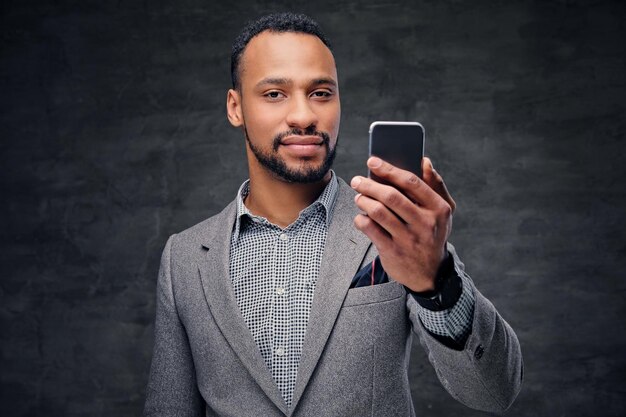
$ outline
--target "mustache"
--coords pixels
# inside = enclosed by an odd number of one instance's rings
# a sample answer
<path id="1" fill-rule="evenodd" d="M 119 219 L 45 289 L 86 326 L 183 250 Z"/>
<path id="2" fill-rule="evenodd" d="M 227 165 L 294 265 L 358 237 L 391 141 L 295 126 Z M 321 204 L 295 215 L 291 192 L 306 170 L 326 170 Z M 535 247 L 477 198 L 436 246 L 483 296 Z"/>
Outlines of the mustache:
<path id="1" fill-rule="evenodd" d="M 317 136 L 322 139 L 322 143 L 325 147 L 329 147 L 330 138 L 329 134 L 321 131 L 317 131 L 315 127 L 311 126 L 303 130 L 301 129 L 294 128 L 288 131 L 282 132 L 278 134 L 274 137 L 272 146 L 274 151 L 277 151 L 280 146 L 283 139 L 288 136 Z"/>

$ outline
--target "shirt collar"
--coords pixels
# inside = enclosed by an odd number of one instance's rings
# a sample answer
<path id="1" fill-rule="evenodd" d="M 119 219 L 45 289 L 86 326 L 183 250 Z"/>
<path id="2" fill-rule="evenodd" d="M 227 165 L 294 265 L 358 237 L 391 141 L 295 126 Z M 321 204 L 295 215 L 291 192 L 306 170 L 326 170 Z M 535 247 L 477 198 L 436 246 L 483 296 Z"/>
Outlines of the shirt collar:
<path id="1" fill-rule="evenodd" d="M 330 225 L 338 191 L 338 181 L 336 175 L 333 170 L 330 170 L 331 175 L 331 179 L 318 198 L 309 206 L 300 212 L 299 217 L 312 211 L 314 207 L 319 206 L 324 208 L 326 220 L 326 226 Z M 237 213 L 236 219 L 233 232 L 233 238 L 238 239 L 241 228 L 241 220 L 243 216 L 247 216 L 252 219 L 257 219 L 263 222 L 268 222 L 268 220 L 260 216 L 256 216 L 251 213 L 245 205 L 244 201 L 249 192 L 249 178 L 239 188 L 236 199 Z"/>

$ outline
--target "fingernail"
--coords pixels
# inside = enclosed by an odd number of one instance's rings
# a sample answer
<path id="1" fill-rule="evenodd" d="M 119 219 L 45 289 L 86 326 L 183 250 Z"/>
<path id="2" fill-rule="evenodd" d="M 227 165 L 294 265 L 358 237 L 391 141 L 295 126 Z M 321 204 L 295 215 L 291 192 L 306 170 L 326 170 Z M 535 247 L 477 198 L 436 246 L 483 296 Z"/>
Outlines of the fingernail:
<path id="1" fill-rule="evenodd" d="M 360 194 L 356 194 L 354 198 L 354 202 L 356 203 L 362 194 L 358 193 Z"/>
<path id="2" fill-rule="evenodd" d="M 354 176 L 352 180 L 351 181 L 351 187 L 354 188 L 358 187 L 361 182 L 361 178 L 357 176 L 355 178 Z"/>
<path id="3" fill-rule="evenodd" d="M 367 162 L 367 165 L 371 168 L 377 168 L 381 166 L 382 165 L 382 161 L 380 158 L 376 157 L 370 157 Z"/>

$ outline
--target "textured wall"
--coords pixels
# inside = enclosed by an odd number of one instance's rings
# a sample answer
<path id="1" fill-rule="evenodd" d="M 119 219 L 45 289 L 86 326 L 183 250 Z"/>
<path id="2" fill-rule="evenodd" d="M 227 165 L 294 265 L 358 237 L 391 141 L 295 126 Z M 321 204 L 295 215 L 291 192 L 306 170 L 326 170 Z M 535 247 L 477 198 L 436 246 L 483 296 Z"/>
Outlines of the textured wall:
<path id="1" fill-rule="evenodd" d="M 151 355 L 156 275 L 160 253 L 167 237 L 215 213 L 232 198 L 246 174 L 243 138 L 227 124 L 224 112 L 225 92 L 229 85 L 229 47 L 237 31 L 247 19 L 269 11 L 290 9 L 307 12 L 319 20 L 335 45 L 341 85 L 343 118 L 336 170 L 344 179 L 365 171 L 368 125 L 375 120 L 419 120 L 427 129 L 427 150 L 459 204 L 452 238 L 475 281 L 517 331 L 525 357 L 525 385 L 509 416 L 616 416 L 625 414 L 626 341 L 623 267 L 626 251 L 623 219 L 626 197 L 624 162 L 626 26 L 624 2 L 540 1 L 375 1 L 263 2 L 242 0 L 219 6 L 202 1 L 107 2 L 59 0 L 46 5 L 44 1 L 4 1 L 0 6 L 0 118 L 0 221 L 0 415 L 5 416 L 128 416 L 140 414 Z M 416 343 L 410 372 L 416 409 L 420 416 L 477 415 L 450 399 L 438 383 L 420 347 Z"/>

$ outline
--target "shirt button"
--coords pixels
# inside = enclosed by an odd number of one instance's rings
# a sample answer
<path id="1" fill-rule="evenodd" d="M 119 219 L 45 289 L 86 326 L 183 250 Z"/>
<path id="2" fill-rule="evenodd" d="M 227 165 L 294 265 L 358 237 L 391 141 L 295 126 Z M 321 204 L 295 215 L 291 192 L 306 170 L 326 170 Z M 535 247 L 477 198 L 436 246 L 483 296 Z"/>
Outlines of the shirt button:
<path id="1" fill-rule="evenodd" d="M 285 288 L 281 287 L 277 287 L 279 288 L 276 288 L 276 293 L 279 295 L 283 295 L 285 292 Z"/>
<path id="2" fill-rule="evenodd" d="M 280 239 L 284 241 L 288 240 L 288 238 L 287 234 L 283 233 L 281 233 L 279 237 Z"/>
<path id="3" fill-rule="evenodd" d="M 285 353 L 285 349 L 281 347 L 280 347 L 275 350 L 275 354 L 278 356 L 283 356 Z"/>

